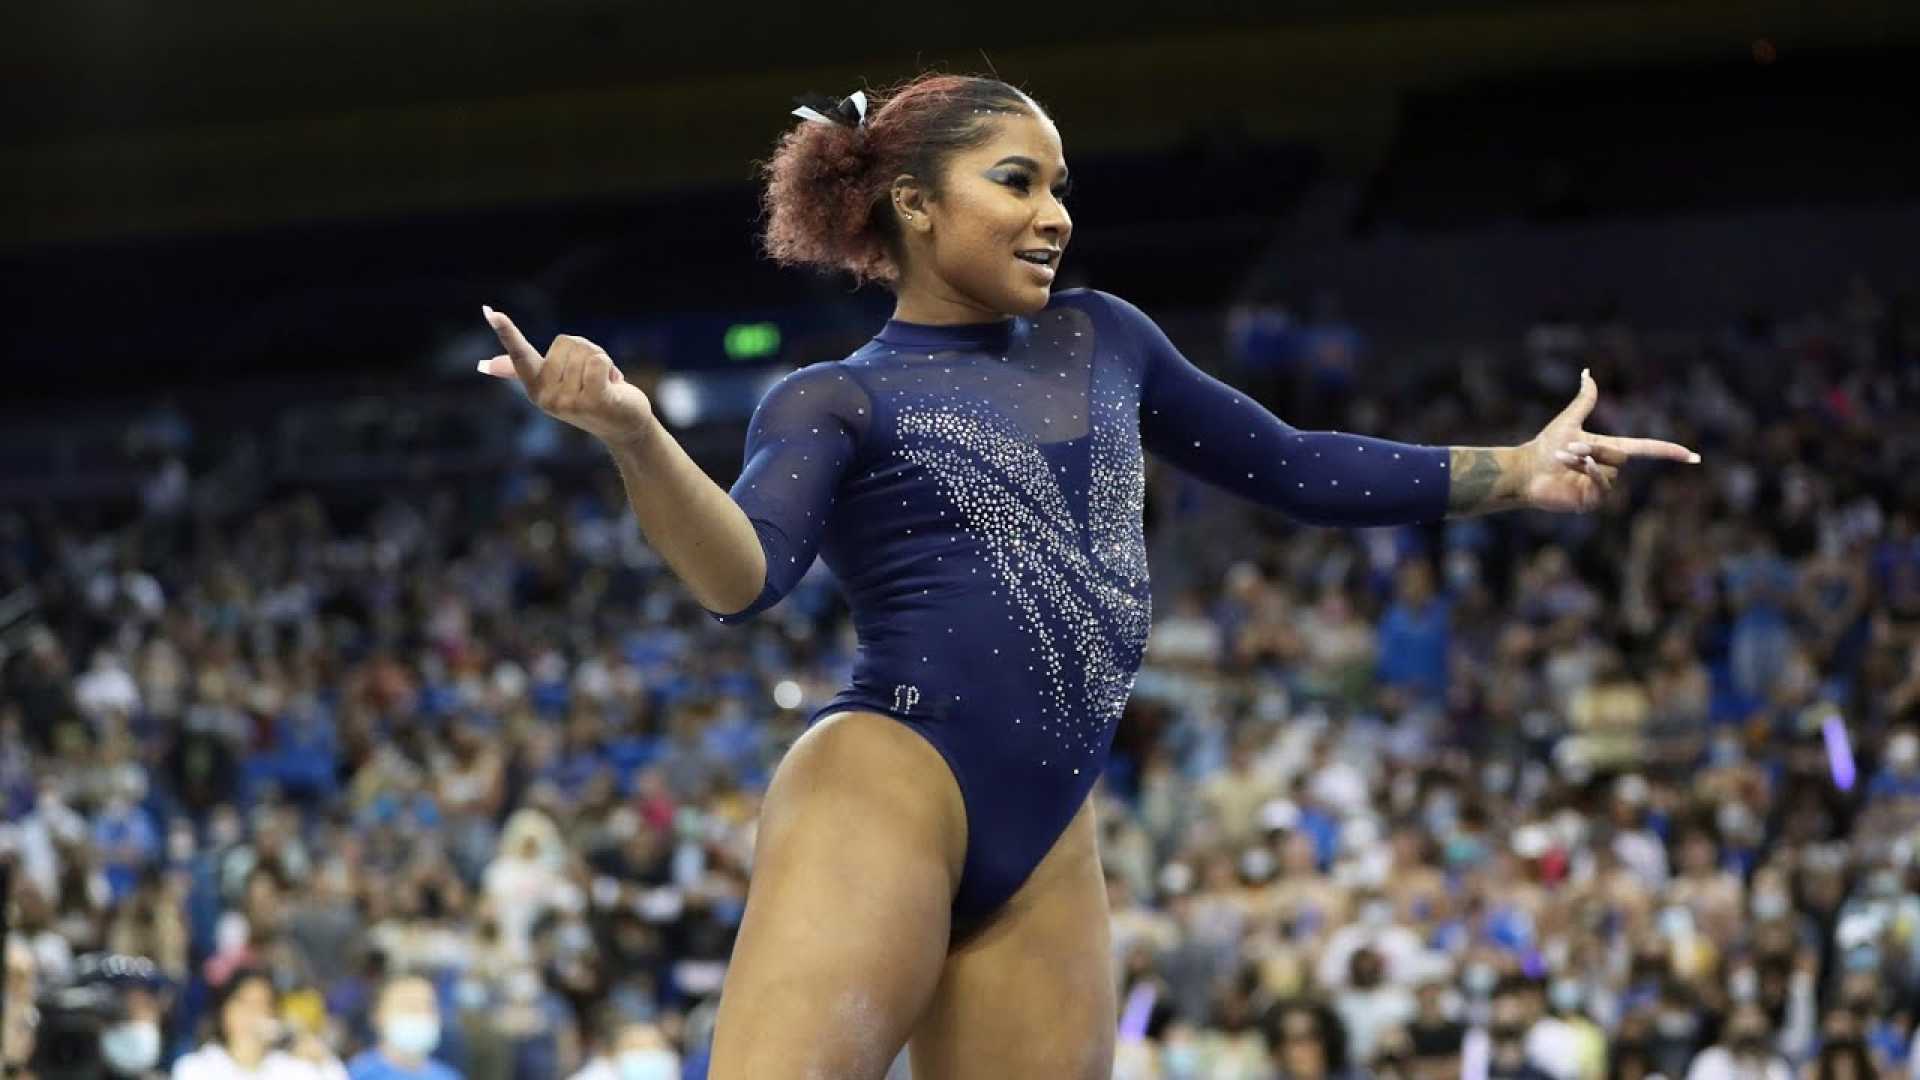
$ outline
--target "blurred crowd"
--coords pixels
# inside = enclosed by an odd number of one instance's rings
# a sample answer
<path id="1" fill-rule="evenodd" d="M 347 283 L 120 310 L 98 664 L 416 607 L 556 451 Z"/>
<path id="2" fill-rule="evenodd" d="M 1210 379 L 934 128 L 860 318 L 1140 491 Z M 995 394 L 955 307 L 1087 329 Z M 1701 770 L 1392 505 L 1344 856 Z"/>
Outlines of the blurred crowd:
<path id="1" fill-rule="evenodd" d="M 1530 437 L 1592 367 L 1602 391 L 1590 428 L 1677 439 L 1701 451 L 1703 466 L 1634 467 L 1598 515 L 1507 514 L 1423 527 L 1347 531 L 1300 528 L 1156 466 L 1148 499 L 1157 613 L 1147 657 L 1099 794 L 1121 1012 L 1116 1075 L 1137 1080 L 1212 1078 L 1920 1076 L 1920 601 L 1920 303 L 1857 282 L 1828 305 L 1701 334 L 1646 334 L 1614 314 L 1546 319 L 1515 338 L 1416 358 L 1373 354 L 1359 330 L 1231 339 L 1227 368 L 1296 422 L 1420 442 L 1488 444 Z M 92 1017 L 108 1076 L 697 1078 L 751 867 L 757 799 L 782 752 L 850 670 L 853 632 L 830 579 L 818 566 L 787 601 L 745 628 L 721 628 L 692 605 L 640 539 L 610 467 L 575 485 L 526 469 L 468 484 L 401 484 L 346 500 L 266 487 L 254 501 L 199 497 L 220 467 L 204 443 L 160 470 L 139 506 L 0 507 L 0 748 L 0 861 L 12 872 L 4 1018 L 6 1062 L 37 1077 L 72 1076 L 64 1030 Z"/>

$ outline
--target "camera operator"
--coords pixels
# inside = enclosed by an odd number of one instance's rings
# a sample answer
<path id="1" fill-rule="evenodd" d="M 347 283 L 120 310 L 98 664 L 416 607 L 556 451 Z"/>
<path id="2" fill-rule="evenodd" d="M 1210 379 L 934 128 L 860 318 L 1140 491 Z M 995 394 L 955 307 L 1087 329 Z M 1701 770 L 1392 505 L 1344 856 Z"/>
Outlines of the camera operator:
<path id="1" fill-rule="evenodd" d="M 166 1010 L 167 982 L 150 959 L 119 954 L 90 954 L 79 959 L 74 981 L 43 996 L 37 1004 L 38 1019 L 29 1074 L 45 1078 L 153 1080 L 163 1074 L 156 1071 L 162 1051 L 161 1022 Z"/>

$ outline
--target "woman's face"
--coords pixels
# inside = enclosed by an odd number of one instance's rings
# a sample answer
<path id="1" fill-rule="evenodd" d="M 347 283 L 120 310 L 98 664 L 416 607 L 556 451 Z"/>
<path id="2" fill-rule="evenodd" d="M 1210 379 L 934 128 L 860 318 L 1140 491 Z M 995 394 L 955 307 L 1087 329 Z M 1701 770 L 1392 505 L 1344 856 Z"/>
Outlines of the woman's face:
<path id="1" fill-rule="evenodd" d="M 1051 121 L 1029 113 L 998 119 L 992 137 L 981 146 L 952 155 L 946 163 L 938 197 L 924 197 L 905 227 L 909 255 L 907 273 L 901 284 L 902 300 L 915 290 L 928 294 L 923 298 L 950 310 L 977 313 L 983 321 L 1009 314 L 1030 314 L 1044 308 L 1073 227 L 1063 201 L 1068 173 L 1059 133 Z M 1045 266 L 1020 258 L 1020 253 L 1053 252 Z"/>
<path id="2" fill-rule="evenodd" d="M 237 990 L 227 1002 L 221 1016 L 223 1034 L 227 1042 L 261 1042 L 273 1017 L 273 991 L 267 980 L 255 978 Z"/>

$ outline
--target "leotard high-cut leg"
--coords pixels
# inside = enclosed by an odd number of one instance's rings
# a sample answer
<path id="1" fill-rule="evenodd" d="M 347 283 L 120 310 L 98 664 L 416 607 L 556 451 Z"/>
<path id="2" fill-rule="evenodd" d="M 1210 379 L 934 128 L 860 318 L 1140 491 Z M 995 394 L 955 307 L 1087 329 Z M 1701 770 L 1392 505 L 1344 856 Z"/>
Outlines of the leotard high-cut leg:
<path id="1" fill-rule="evenodd" d="M 750 618 L 784 597 L 819 554 L 837 577 L 850 605 L 860 647 L 851 682 L 813 716 L 859 708 L 891 716 L 924 736 L 946 758 L 965 801 L 969 841 L 953 913 L 956 938 L 979 925 L 1014 893 L 1067 826 L 1102 770 L 1147 639 L 1150 608 L 1143 524 L 1144 452 L 1308 523 L 1364 527 L 1443 518 L 1449 489 L 1448 450 L 1339 433 L 1297 431 L 1247 396 L 1194 368 L 1143 312 L 1106 292 L 1069 289 L 1035 315 L 973 325 L 931 326 L 892 321 L 852 356 L 795 371 L 768 393 L 749 426 L 745 468 L 730 493 L 752 521 L 767 557 L 765 590 L 747 610 L 712 614 L 726 624 Z"/>

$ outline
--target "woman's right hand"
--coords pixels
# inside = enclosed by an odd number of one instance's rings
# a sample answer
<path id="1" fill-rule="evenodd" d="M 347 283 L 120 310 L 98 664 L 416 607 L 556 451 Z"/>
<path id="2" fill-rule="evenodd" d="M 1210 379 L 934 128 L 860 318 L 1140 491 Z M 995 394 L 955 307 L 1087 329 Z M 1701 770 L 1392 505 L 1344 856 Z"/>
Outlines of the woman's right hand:
<path id="1" fill-rule="evenodd" d="M 534 404 L 549 415 L 589 433 L 614 447 L 630 445 L 649 436 L 657 424 L 648 397 L 637 387 L 627 381 L 605 351 L 588 340 L 572 335 L 558 335 L 545 357 L 532 347 L 506 315 L 483 306 L 483 313 L 507 352 L 480 363 L 478 370 L 494 377 L 519 381 Z"/>

